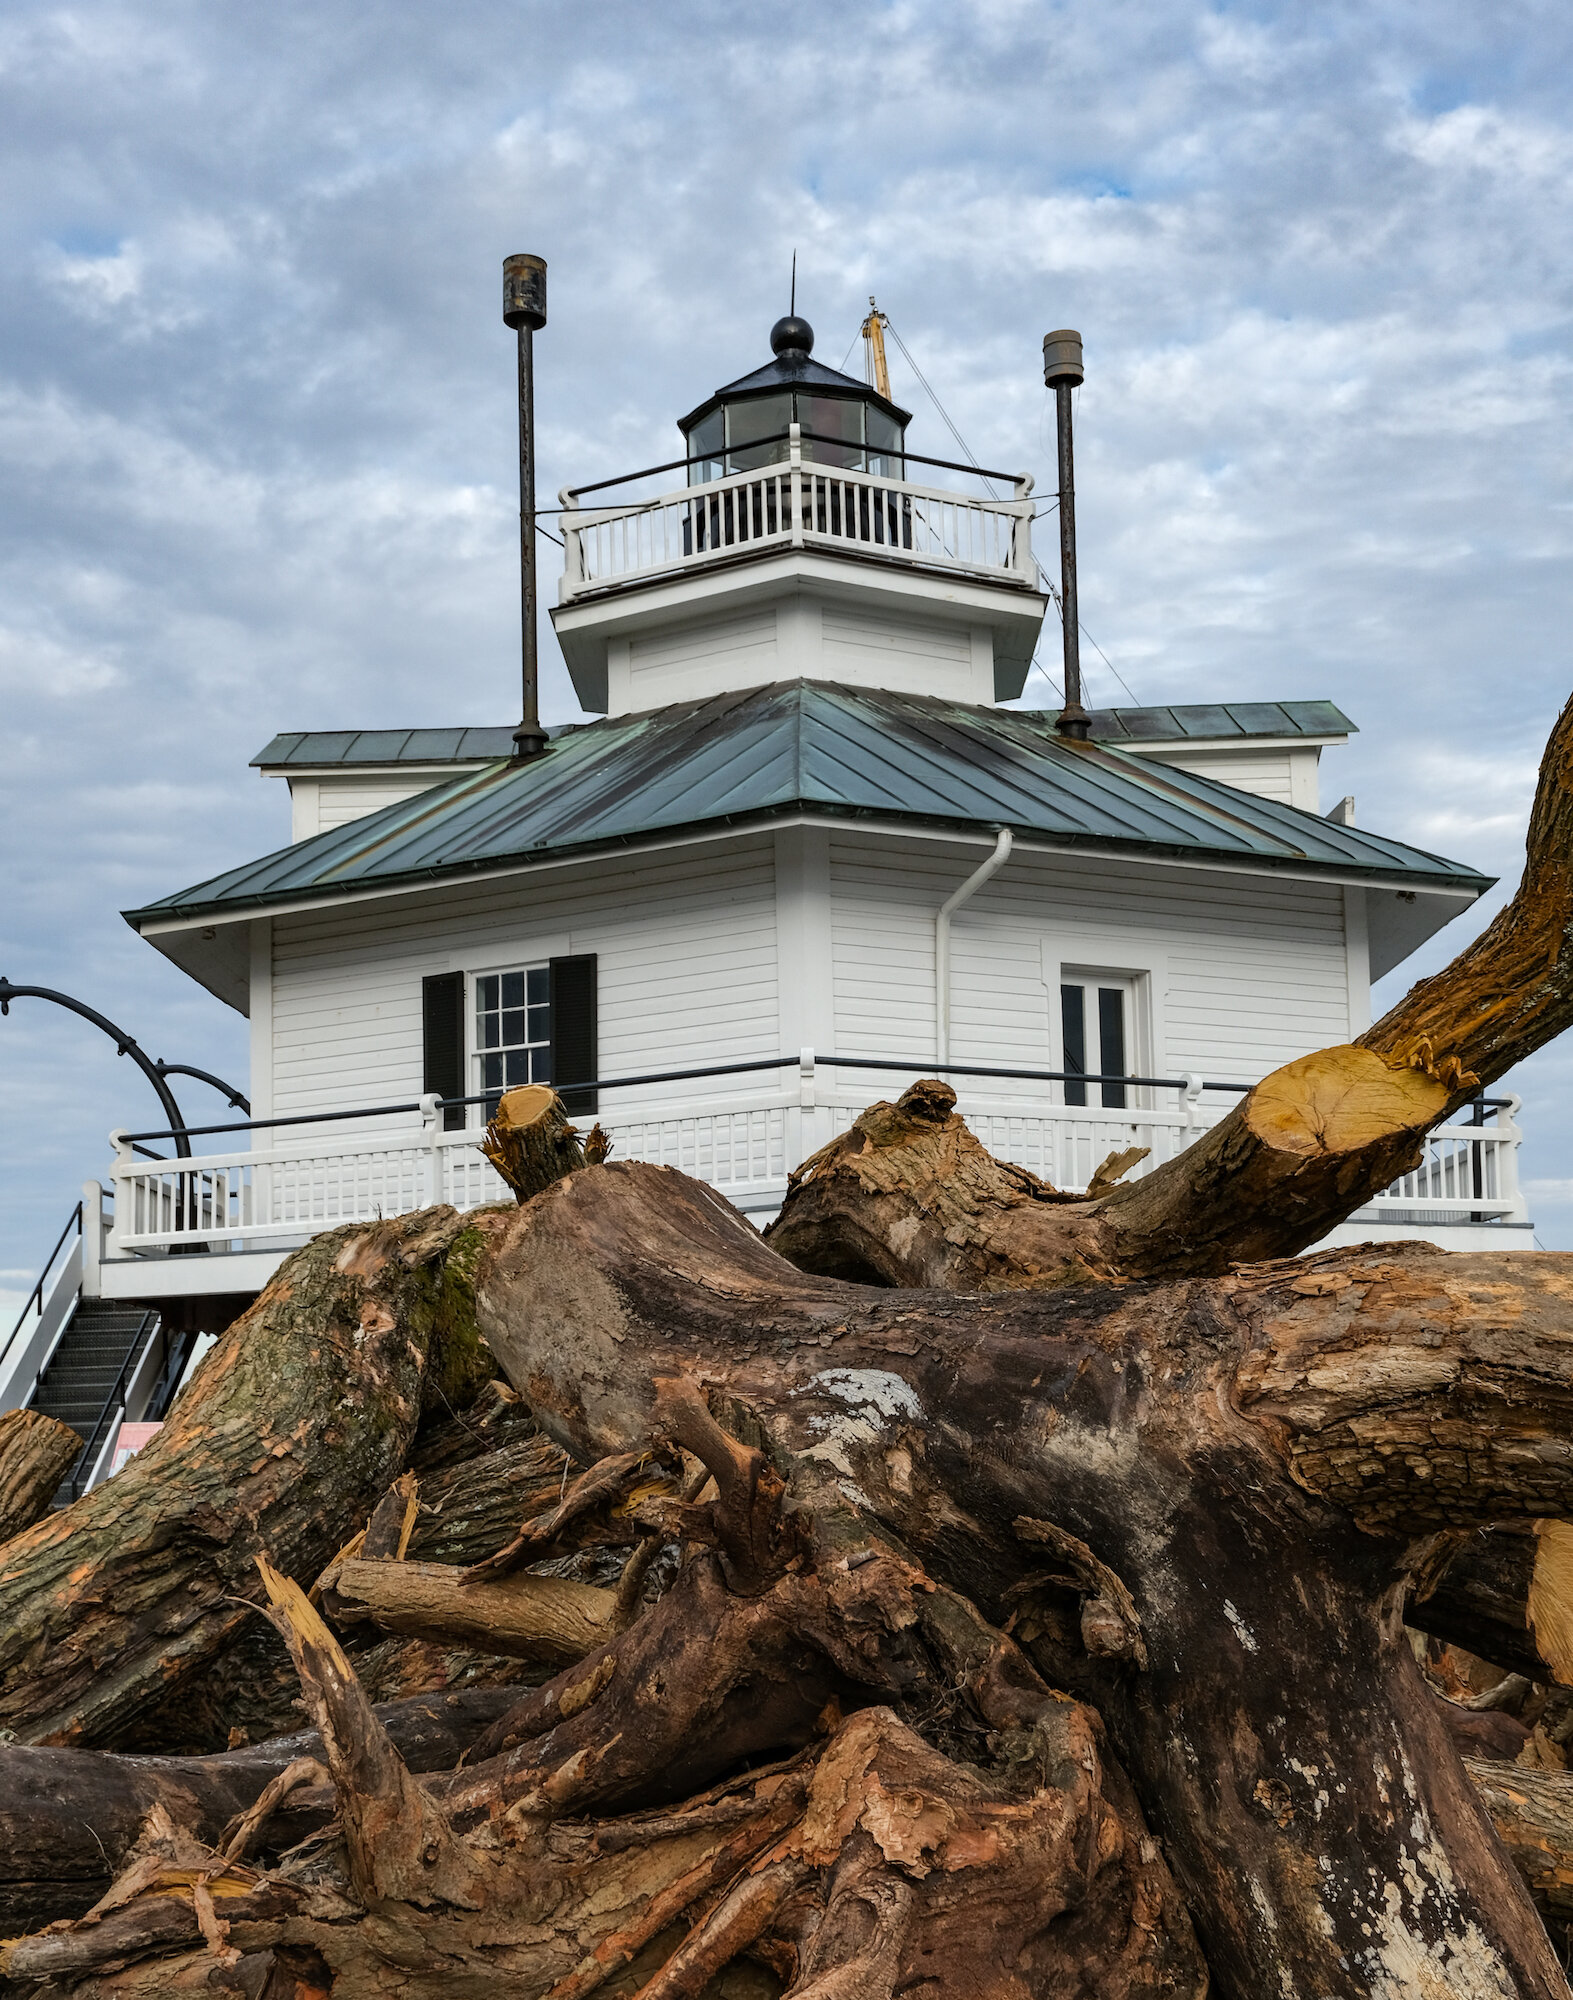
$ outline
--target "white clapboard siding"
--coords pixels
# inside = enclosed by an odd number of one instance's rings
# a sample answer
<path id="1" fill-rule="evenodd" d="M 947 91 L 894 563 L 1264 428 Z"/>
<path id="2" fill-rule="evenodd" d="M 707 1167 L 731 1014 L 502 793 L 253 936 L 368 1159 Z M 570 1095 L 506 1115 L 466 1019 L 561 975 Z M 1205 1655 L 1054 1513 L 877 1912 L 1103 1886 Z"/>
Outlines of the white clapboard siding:
<path id="1" fill-rule="evenodd" d="M 421 980 L 430 973 L 459 969 L 485 971 L 588 951 L 599 957 L 599 1067 L 607 1076 L 748 1059 L 778 1053 L 773 850 L 761 840 L 720 855 L 687 850 L 635 864 L 617 858 L 553 875 L 453 885 L 437 894 L 276 918 L 273 951 L 274 1116 L 408 1099 L 419 1093 L 422 1071 Z"/>
<path id="2" fill-rule="evenodd" d="M 455 775 L 451 769 L 354 775 L 302 776 L 291 779 L 292 841 L 297 842 L 336 828 L 414 796 Z"/>
<path id="3" fill-rule="evenodd" d="M 828 679 L 851 684 L 895 687 L 912 692 L 942 695 L 964 688 L 968 699 L 992 699 L 992 647 L 984 634 L 976 660 L 972 630 L 965 625 L 897 616 L 887 611 L 871 612 L 840 605 L 821 608 L 822 673 Z"/>
<path id="4" fill-rule="evenodd" d="M 319 830 L 326 831 L 416 795 L 444 779 L 429 777 L 415 779 L 388 777 L 355 781 L 322 781 L 319 786 L 318 801 Z"/>
<path id="5" fill-rule="evenodd" d="M 1248 793 L 1311 811 L 1318 810 L 1318 746 L 1294 745 L 1233 748 L 1215 745 L 1204 749 L 1165 745 L 1143 753 L 1144 761 L 1162 763 L 1223 782 Z"/>
<path id="6" fill-rule="evenodd" d="M 632 639 L 628 644 L 629 699 L 634 707 L 698 697 L 728 687 L 767 683 L 775 673 L 778 638 L 776 610 L 772 608 L 733 617 L 707 621 Z"/>
<path id="7" fill-rule="evenodd" d="M 1350 1016 L 1342 891 L 1332 885 L 1024 855 L 1019 853 L 957 914 L 952 927 L 952 1060 L 1005 1066 L 1058 1067 L 1058 994 L 1050 988 L 1061 966 L 1143 974 L 1151 1041 L 1130 1056 L 1167 1076 L 1194 1071 L 1216 1080 L 1250 1082 L 1284 1060 L 1348 1037 Z M 939 905 L 976 865 L 975 859 L 941 862 L 921 851 L 840 835 L 831 842 L 837 1052 L 934 1055 L 934 918 Z"/>

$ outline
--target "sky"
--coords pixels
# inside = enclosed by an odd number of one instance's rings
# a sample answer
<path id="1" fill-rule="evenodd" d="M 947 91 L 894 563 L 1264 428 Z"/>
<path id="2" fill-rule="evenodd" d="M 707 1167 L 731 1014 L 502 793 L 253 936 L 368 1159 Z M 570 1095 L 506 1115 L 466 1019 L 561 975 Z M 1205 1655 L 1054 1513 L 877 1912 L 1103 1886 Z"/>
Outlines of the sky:
<path id="1" fill-rule="evenodd" d="M 874 293 L 978 460 L 1054 477 L 1041 334 L 1069 324 L 1086 340 L 1076 453 L 1084 650 L 1091 702 L 1332 698 L 1361 732 L 1324 762 L 1324 806 L 1352 792 L 1360 823 L 1504 877 L 1503 887 L 1385 982 L 1379 1006 L 1468 941 L 1516 880 L 1540 747 L 1569 690 L 1573 239 L 1573 15 L 1565 6 L 1442 0 L 1206 7 L 1159 0 L 641 5 L 490 0 L 46 5 L 4 0 L 0 48 L 0 974 L 81 996 L 164 1056 L 244 1081 L 246 1024 L 138 940 L 117 914 L 287 841 L 287 795 L 246 763 L 278 729 L 508 722 L 517 716 L 516 456 L 512 339 L 499 318 L 502 256 L 529 249 L 550 263 L 550 324 L 536 342 L 542 494 L 671 456 L 675 417 L 763 359 L 797 253 L 798 304 L 836 367 Z M 157 1122 L 146 1083 L 93 1031 L 36 1001 L 0 1020 L 0 1312 L 24 1291 L 86 1177 L 106 1170 L 108 1129 Z M 1573 1248 L 1573 1047 L 1551 1047 L 1508 1081 L 1524 1097 L 1522 1165 L 1543 1243 Z M 917 413 L 913 448 L 949 457 L 952 440 L 898 352 L 893 392 Z M 546 719 L 578 715 L 550 629 L 541 642 Z M 224 1115 L 221 1099 L 185 1084 L 186 1115 Z"/>

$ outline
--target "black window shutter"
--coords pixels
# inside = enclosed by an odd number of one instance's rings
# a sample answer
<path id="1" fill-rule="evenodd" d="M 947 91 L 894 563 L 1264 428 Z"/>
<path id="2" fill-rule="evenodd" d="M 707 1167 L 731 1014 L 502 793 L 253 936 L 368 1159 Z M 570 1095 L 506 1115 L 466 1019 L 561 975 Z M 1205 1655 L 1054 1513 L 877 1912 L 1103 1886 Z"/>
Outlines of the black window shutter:
<path id="1" fill-rule="evenodd" d="M 573 1085 L 594 1080 L 598 1073 L 598 977 L 595 953 L 550 959 L 550 985 L 553 1082 L 569 1115 L 594 1115 L 598 1109 L 598 1093 L 592 1089 L 575 1089 Z"/>
<path id="2" fill-rule="evenodd" d="M 423 1093 L 434 1093 L 448 1100 L 465 1096 L 465 979 L 462 971 L 425 977 L 422 983 L 423 1023 Z M 443 1130 L 463 1129 L 466 1121 L 466 1106 L 452 1102 L 443 1106 Z"/>

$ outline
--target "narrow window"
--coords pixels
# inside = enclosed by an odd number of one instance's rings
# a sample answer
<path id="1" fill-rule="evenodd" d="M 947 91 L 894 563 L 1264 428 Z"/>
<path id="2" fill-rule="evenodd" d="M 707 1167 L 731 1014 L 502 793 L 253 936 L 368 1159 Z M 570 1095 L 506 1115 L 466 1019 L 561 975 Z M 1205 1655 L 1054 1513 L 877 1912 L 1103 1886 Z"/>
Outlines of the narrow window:
<path id="1" fill-rule="evenodd" d="M 1068 1078 L 1086 1074 L 1085 991 L 1080 985 L 1064 984 L 1060 988 L 1064 1055 L 1063 1067 Z M 1066 1080 L 1064 1087 L 1065 1103 L 1069 1106 L 1085 1106 L 1087 1102 L 1086 1084 Z"/>
<path id="2" fill-rule="evenodd" d="M 1129 992 L 1127 985 L 1066 983 L 1060 987 L 1064 1069 L 1069 1079 L 1090 1075 L 1119 1079 L 1128 1075 L 1127 1007 Z M 1128 1096 L 1125 1082 L 1104 1080 L 1099 1087 L 1099 1100 L 1104 1108 L 1127 1108 Z M 1087 1083 L 1067 1080 L 1063 1087 L 1066 1106 L 1085 1106 L 1088 1102 Z M 1095 1038 L 1095 1060 L 1089 1063 L 1089 1049 Z M 1089 1018 L 1090 1009 L 1095 1009 L 1095 1018 Z"/>
<path id="3" fill-rule="evenodd" d="M 552 1080 L 550 969 L 543 965 L 478 976 L 475 982 L 475 1055 L 477 1092 L 486 1092 L 485 1116 L 490 1117 L 503 1090 L 530 1083 L 548 1083 Z"/>

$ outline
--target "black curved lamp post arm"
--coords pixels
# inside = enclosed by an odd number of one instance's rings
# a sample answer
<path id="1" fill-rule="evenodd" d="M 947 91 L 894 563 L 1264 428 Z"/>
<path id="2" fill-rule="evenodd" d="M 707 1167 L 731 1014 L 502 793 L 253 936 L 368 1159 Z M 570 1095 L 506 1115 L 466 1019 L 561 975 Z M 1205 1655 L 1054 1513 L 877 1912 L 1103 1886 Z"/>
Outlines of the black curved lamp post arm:
<path id="1" fill-rule="evenodd" d="M 241 1110 L 249 1118 L 251 1114 L 251 1107 L 248 1099 L 215 1075 L 192 1066 L 168 1062 L 160 1058 L 155 1066 L 161 1075 L 186 1075 L 206 1083 L 226 1097 L 230 1105 Z"/>
<path id="2" fill-rule="evenodd" d="M 92 1023 L 117 1043 L 117 1053 L 131 1056 L 157 1093 L 173 1134 L 177 1155 L 185 1159 L 192 1156 L 184 1118 L 161 1070 L 164 1066 L 155 1064 L 132 1038 L 96 1010 L 63 993 L 51 989 L 15 985 L 0 977 L 0 1015 L 8 1014 L 11 1000 L 19 998 L 35 997 L 60 1005 Z"/>

